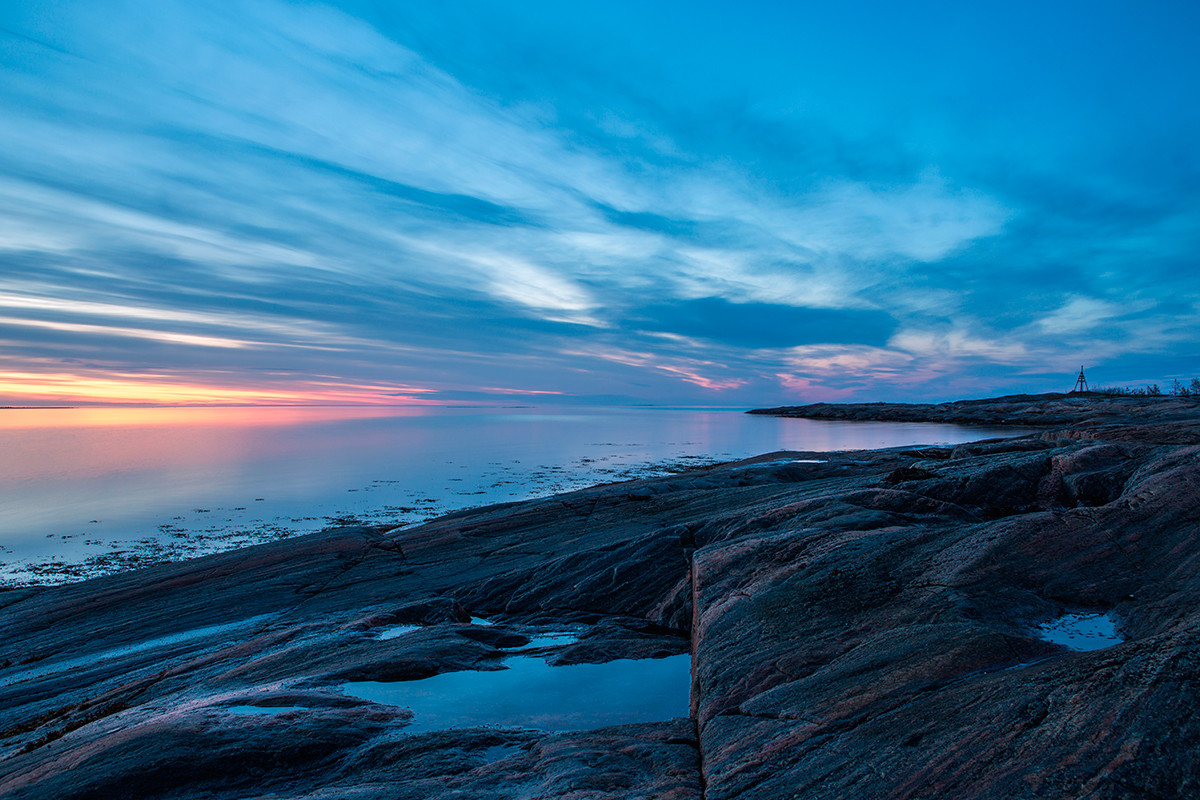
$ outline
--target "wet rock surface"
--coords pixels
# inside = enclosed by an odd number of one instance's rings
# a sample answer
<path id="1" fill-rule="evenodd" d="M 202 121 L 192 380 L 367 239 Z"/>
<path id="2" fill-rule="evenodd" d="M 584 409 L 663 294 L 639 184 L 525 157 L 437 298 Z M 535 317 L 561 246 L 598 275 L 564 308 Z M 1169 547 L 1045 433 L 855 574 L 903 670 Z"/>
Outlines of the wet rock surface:
<path id="1" fill-rule="evenodd" d="M 0 797 L 11 798 L 1089 798 L 1200 797 L 1200 481 L 1200 413 L 1194 404 L 1149 398 L 1088 409 L 1072 398 L 1073 419 L 1028 437 L 963 445 L 830 454 L 776 453 L 741 462 L 452 515 L 408 529 L 347 528 L 61 587 L 0 591 Z M 564 665 L 692 654 L 692 716 L 566 733 L 503 726 L 411 733 L 412 710 L 357 699 L 342 690 L 345 682 L 418 680 L 450 671 L 501 669 L 514 652 Z M 1113 620 L 1118 635 L 1082 651 L 1045 638 L 1056 620 L 1097 617 Z M 1008 398 L 974 411 L 1029 426 Z"/>

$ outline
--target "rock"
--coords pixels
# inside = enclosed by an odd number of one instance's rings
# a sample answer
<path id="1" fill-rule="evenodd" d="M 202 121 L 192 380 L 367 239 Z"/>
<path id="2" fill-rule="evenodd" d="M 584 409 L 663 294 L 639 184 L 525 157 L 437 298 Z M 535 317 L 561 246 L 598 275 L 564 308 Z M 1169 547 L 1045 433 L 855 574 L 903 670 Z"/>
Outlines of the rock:
<path id="1" fill-rule="evenodd" d="M 1036 435 L 955 446 L 824 454 L 776 453 L 664 477 L 464 512 L 398 531 L 348 528 L 62 587 L 0 591 L 0 798 L 14 798 L 678 798 L 1185 798 L 1200 794 L 1200 464 L 1200 406 L 1180 399 L 1013 398 L 929 407 L 823 407 L 819 413 L 944 421 L 951 415 L 1043 427 Z M 515 651 L 564 666 L 692 652 L 692 717 L 563 734 L 510 727 L 413 732 L 414 711 L 357 699 L 342 688 L 346 680 L 418 680 L 448 672 L 501 669 Z M 1069 612 L 1106 612 L 1116 620 L 1121 643 L 1079 652 L 1044 639 L 1040 626 Z"/>
<path id="2" fill-rule="evenodd" d="M 916 466 L 902 467 L 892 471 L 883 479 L 885 484 L 895 484 L 910 481 L 917 481 L 924 480 L 935 477 L 936 473 L 927 470 Z"/>
<path id="3" fill-rule="evenodd" d="M 1197 443 L 1200 433 L 1184 425 L 1184 430 L 1166 431 L 1174 420 L 1191 420 L 1200 406 L 1200 398 L 1165 396 L 1116 396 L 1091 393 L 1051 394 L 1021 395 L 933 404 L 870 403 L 852 404 L 817 404 L 750 410 L 750 414 L 823 419 L 866 421 L 933 422 L 968 425 L 1001 426 L 1071 426 L 1090 433 L 1096 426 L 1107 428 L 1109 440 L 1164 436 L 1172 443 Z"/>

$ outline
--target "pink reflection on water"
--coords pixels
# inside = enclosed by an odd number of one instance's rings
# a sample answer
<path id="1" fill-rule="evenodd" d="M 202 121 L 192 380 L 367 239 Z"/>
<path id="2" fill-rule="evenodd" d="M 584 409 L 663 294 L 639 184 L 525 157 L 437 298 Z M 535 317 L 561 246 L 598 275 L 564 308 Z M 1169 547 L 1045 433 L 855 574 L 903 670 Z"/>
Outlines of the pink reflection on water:
<path id="1" fill-rule="evenodd" d="M 0 579 L 38 577 L 22 564 L 78 563 L 154 542 L 167 543 L 158 557 L 204 552 L 311 531 L 350 517 L 380 524 L 408 524 L 459 508 L 510 501 L 646 474 L 643 468 L 661 459 L 735 459 L 780 450 L 834 450 L 978 439 L 993 432 L 936 425 L 826 422 L 751 416 L 731 410 L 424 406 L 222 407 L 0 409 Z"/>
<path id="2" fill-rule="evenodd" d="M 0 409 L 0 433 L 4 434 L 5 457 L 0 463 L 0 480 L 77 479 L 123 472 L 238 462 L 246 458 L 268 458 L 296 448 L 296 439 L 262 434 L 271 429 L 310 425 L 344 420 L 426 416 L 433 409 L 419 406 L 375 407 L 279 407 Z"/>
<path id="3" fill-rule="evenodd" d="M 131 407 L 103 408 L 20 408 L 0 409 L 0 430 L 16 430 L 30 428 L 46 428 L 184 426 L 238 426 L 291 425 L 339 419 L 429 415 L 431 406 L 288 406 L 266 407 L 262 406 L 166 407 L 139 408 Z"/>

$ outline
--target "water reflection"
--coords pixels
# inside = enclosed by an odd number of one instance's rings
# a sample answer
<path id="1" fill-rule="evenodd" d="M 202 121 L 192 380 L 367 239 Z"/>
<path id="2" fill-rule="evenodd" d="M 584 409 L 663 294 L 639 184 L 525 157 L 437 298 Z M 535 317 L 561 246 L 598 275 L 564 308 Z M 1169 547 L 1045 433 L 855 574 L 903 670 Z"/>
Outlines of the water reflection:
<path id="1" fill-rule="evenodd" d="M 499 726 L 523 727 L 551 731 L 588 730 L 607 726 L 660 721 L 689 716 L 690 655 L 680 655 L 659 659 L 618 660 L 605 663 L 552 667 L 541 659 L 530 657 L 510 658 L 506 669 L 495 671 L 464 671 L 440 674 L 423 680 L 395 682 L 349 682 L 342 687 L 346 694 L 373 702 L 410 708 L 415 716 L 405 731 L 420 732 L 460 727 Z"/>
<path id="2" fill-rule="evenodd" d="M 421 629 L 420 625 L 409 625 L 403 624 L 388 627 L 377 634 L 377 638 L 381 640 L 389 640 L 403 636 Z"/>
<path id="3" fill-rule="evenodd" d="M 1107 648 L 1125 641 L 1116 630 L 1116 621 L 1110 614 L 1100 613 L 1067 613 L 1053 620 L 1042 624 L 1037 628 L 1037 634 L 1041 638 L 1077 651 L 1089 651 Z"/>
<path id="4" fill-rule="evenodd" d="M 941 425 L 827 422 L 744 415 L 740 410 L 636 408 L 457 408 L 406 406 L 402 407 L 30 409 L 0 409 L 0 581 L 51 582 L 112 570 L 145 558 L 179 558 L 316 530 L 346 519 L 378 524 L 411 524 L 455 509 L 549 494 L 602 482 L 656 474 L 654 463 L 737 459 L 777 450 L 859 449 L 922 443 L 956 443 L 1006 432 Z M 39 572 L 31 564 L 58 563 Z"/>
<path id="5" fill-rule="evenodd" d="M 254 407 L 39 408 L 0 409 L 0 431 L 55 428 L 123 428 L 210 426 L 254 427 L 296 425 L 332 419 L 419 416 L 427 415 L 430 409 L 423 407 Z"/>

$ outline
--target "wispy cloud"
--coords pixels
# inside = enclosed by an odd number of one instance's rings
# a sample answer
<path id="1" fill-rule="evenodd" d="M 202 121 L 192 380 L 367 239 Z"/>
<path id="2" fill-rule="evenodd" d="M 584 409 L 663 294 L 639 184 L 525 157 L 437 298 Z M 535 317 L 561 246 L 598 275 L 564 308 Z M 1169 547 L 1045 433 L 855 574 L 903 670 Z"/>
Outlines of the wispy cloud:
<path id="1" fill-rule="evenodd" d="M 149 340 L 174 344 L 194 346 L 238 349 L 252 346 L 257 343 L 221 337 L 196 335 L 168 331 L 121 327 L 108 325 L 98 325 L 37 320 L 0 316 L 0 329 L 7 326 L 38 328 L 54 331 L 74 333 L 90 336 L 107 336 Z"/>
<path id="2" fill-rule="evenodd" d="M 527 31 L 484 8 L 477 12 L 507 30 L 456 28 L 454 48 L 436 7 L 367 11 L 310 3 L 166 2 L 130 5 L 114 1 L 63 7 L 50 16 L 7 10 L 0 59 L 0 328 L 30 374 L 84 358 L 127 375 L 220 368 L 269 385 L 268 368 L 358 385 L 363 378 L 448 392 L 512 390 L 654 399 L 735 395 L 755 404 L 819 391 L 869 393 L 872 380 L 913 396 L 1009 376 L 1036 376 L 1050 364 L 1074 362 L 1082 342 L 1105 360 L 1162 352 L 1200 334 L 1194 315 L 1170 311 L 1159 284 L 1180 304 L 1200 300 L 1193 269 L 1200 192 L 1181 179 L 1136 203 L 1126 182 L 1015 155 L 1007 143 L 959 131 L 916 139 L 906 124 L 870 132 L 839 104 L 804 106 L 791 83 L 761 72 L 740 101 L 685 77 L 630 80 L 602 54 L 579 46 L 554 58 L 555 70 L 511 54 Z M 965 104 L 960 121 L 996 118 L 984 98 Z M 930 113 L 925 95 L 913 92 L 914 113 Z M 571 25 L 567 10 L 544 24 Z"/>
<path id="3" fill-rule="evenodd" d="M 674 356 L 606 347 L 599 347 L 584 351 L 570 351 L 562 355 L 574 357 L 580 356 L 653 371 L 675 377 L 706 390 L 716 392 L 739 388 L 747 383 L 746 379 L 728 375 L 731 371 L 728 365 L 709 360 Z"/>

